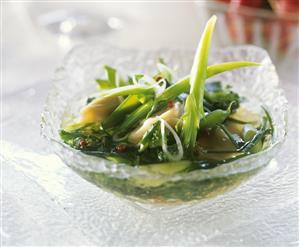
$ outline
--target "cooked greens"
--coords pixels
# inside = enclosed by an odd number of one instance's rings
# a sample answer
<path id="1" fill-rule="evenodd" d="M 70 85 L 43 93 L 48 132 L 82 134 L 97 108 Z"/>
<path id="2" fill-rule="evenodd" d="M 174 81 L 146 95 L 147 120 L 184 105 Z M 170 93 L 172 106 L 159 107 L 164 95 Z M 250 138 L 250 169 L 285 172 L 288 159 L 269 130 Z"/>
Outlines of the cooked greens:
<path id="1" fill-rule="evenodd" d="M 207 82 L 207 79 L 217 74 L 236 69 L 249 66 L 259 66 L 259 64 L 248 61 L 234 61 L 208 66 L 208 56 L 213 32 L 217 17 L 212 17 L 207 24 L 197 49 L 190 74 L 177 80 L 172 70 L 162 58 L 158 59 L 157 72 L 152 75 L 147 75 L 142 73 L 124 76 L 115 68 L 105 65 L 106 78 L 95 79 L 100 90 L 97 97 L 87 97 L 87 104 L 83 106 L 77 122 L 60 130 L 61 139 L 68 145 L 89 155 L 94 155 L 120 163 L 125 163 L 129 165 L 147 167 L 153 164 L 184 162 L 184 172 L 196 169 L 208 169 L 245 156 L 261 151 L 270 145 L 274 129 L 270 115 L 264 107 L 262 115 L 252 112 L 243 105 L 243 98 L 229 86 L 219 81 Z"/>

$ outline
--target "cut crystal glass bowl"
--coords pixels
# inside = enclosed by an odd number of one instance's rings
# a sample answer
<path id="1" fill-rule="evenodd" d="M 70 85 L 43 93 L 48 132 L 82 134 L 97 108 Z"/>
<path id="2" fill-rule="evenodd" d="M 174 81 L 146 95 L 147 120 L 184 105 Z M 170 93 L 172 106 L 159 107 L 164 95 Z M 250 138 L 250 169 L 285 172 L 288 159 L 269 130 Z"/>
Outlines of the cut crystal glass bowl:
<path id="1" fill-rule="evenodd" d="M 77 150 L 71 148 L 62 142 L 59 136 L 59 130 L 73 121 L 78 116 L 79 110 L 87 96 L 97 92 L 95 78 L 102 76 L 104 64 L 110 65 L 128 73 L 133 72 L 143 72 L 147 74 L 153 73 L 156 69 L 155 65 L 158 59 L 162 57 L 170 66 L 176 68 L 176 77 L 179 78 L 188 74 L 191 68 L 194 52 L 192 51 L 162 49 L 157 51 L 122 50 L 111 46 L 92 42 L 73 49 L 65 58 L 62 65 L 56 72 L 52 88 L 47 98 L 42 117 L 42 135 L 48 139 L 50 148 L 71 168 L 84 178 L 105 190 L 132 201 L 140 205 L 175 205 L 190 202 L 195 202 L 215 196 L 231 190 L 254 175 L 269 163 L 275 156 L 279 150 L 286 136 L 286 126 L 287 102 L 282 90 L 278 88 L 278 77 L 275 69 L 266 51 L 260 48 L 252 46 L 242 46 L 218 50 L 210 54 L 209 64 L 238 60 L 246 60 L 258 62 L 263 66 L 243 68 L 224 73 L 211 79 L 220 81 L 232 85 L 233 89 L 248 99 L 248 107 L 260 112 L 262 105 L 269 111 L 273 119 L 274 131 L 273 142 L 270 147 L 261 152 L 224 164 L 212 169 L 199 170 L 183 173 L 170 172 L 166 169 L 158 170 L 131 166 L 124 164 L 117 164 L 101 158 L 86 155 Z"/>

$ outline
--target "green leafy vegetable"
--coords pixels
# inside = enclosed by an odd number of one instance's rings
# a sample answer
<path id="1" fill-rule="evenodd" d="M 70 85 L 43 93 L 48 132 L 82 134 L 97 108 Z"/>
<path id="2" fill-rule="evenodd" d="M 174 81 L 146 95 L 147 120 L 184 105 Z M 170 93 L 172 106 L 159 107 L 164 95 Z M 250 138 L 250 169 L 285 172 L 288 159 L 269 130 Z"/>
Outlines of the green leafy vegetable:
<path id="1" fill-rule="evenodd" d="M 109 66 L 105 65 L 104 67 L 104 71 L 105 69 L 107 79 L 96 79 L 96 83 L 97 82 L 100 89 L 109 89 L 114 88 L 119 86 L 119 77 L 117 72 L 116 69 L 113 68 Z"/>
<path id="2" fill-rule="evenodd" d="M 214 109 L 225 109 L 230 105 L 231 105 L 233 110 L 238 108 L 239 106 L 240 98 L 238 94 L 232 91 L 231 92 L 231 87 L 227 86 L 223 88 L 221 83 L 219 82 L 214 82 L 212 83 L 207 83 L 206 89 L 204 93 L 204 97 L 206 101 L 213 105 Z M 232 102 L 234 102 L 233 106 Z"/>
<path id="3" fill-rule="evenodd" d="M 64 142 L 74 148 L 82 150 L 91 150 L 98 147 L 100 144 L 100 147 L 104 147 L 107 140 L 108 134 L 104 131 L 102 129 L 100 125 L 98 124 L 88 124 L 86 125 L 74 125 L 64 129 L 60 131 L 60 136 Z"/>

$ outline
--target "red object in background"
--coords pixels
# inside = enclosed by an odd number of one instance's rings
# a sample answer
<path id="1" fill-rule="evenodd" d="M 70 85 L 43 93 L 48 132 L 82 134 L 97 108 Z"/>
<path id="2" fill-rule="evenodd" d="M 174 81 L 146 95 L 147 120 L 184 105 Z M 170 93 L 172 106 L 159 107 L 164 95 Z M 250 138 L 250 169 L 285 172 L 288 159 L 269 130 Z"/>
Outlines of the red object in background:
<path id="1" fill-rule="evenodd" d="M 268 1 L 266 0 L 219 0 L 218 1 L 226 3 L 230 3 L 228 4 L 233 5 L 236 7 L 244 6 L 256 8 L 261 8 L 264 4 L 265 1 Z"/>
<path id="2" fill-rule="evenodd" d="M 217 0 L 229 4 L 229 10 L 227 15 L 226 16 L 227 21 L 230 25 L 229 24 L 229 29 L 231 36 L 234 40 L 239 40 L 239 34 L 237 26 L 236 28 L 237 22 L 239 17 L 238 10 L 244 6 L 252 8 L 262 8 L 267 5 L 267 0 Z M 245 15 L 243 15 L 242 18 L 243 22 L 244 36 L 244 41 L 247 43 L 252 43 L 253 41 L 253 25 L 252 25 L 254 18 L 253 16 Z"/>
<path id="3" fill-rule="evenodd" d="M 261 8 L 263 6 L 263 2 L 267 0 L 232 0 L 231 3 L 231 4 L 235 4 L 239 6 L 245 6 L 255 8 Z"/>
<path id="4" fill-rule="evenodd" d="M 242 25 L 243 34 L 242 35 L 244 39 L 245 40 L 241 40 L 241 35 L 240 30 L 237 26 L 238 19 L 241 17 L 238 14 L 234 13 L 229 13 L 225 16 L 226 18 L 226 20 L 229 26 L 228 29 L 230 33 L 231 39 L 238 42 L 247 43 L 252 43 L 254 38 L 253 31 L 253 23 L 254 17 L 250 16 L 242 16 L 241 18 L 243 22 Z"/>
<path id="5" fill-rule="evenodd" d="M 228 3 L 232 0 L 217 0 L 220 2 Z"/>
<path id="6" fill-rule="evenodd" d="M 299 0 L 269 0 L 270 3 L 275 12 L 281 19 L 279 22 L 280 29 L 281 31 L 279 48 L 283 51 L 287 49 L 289 44 L 293 38 L 294 34 L 291 32 L 290 27 L 299 23 Z"/>
<path id="7" fill-rule="evenodd" d="M 238 22 L 240 17 L 239 13 L 239 9 L 243 7 L 244 6 L 252 8 L 260 8 L 264 6 L 264 2 L 268 0 L 230 0 L 229 3 L 229 8 L 228 12 L 226 16 L 227 21 L 229 24 L 229 28 L 230 34 L 233 39 L 233 40 L 237 40 L 240 41 L 240 32 L 237 26 L 237 22 Z M 246 15 L 242 15 L 242 19 L 243 23 L 242 27 L 244 31 L 244 38 L 243 42 L 250 43 L 254 42 L 253 41 L 253 25 L 252 25 L 254 18 L 254 16 Z"/>
<path id="8" fill-rule="evenodd" d="M 299 19 L 299 0 L 270 0 L 272 7 L 276 13 L 280 16 L 286 16 L 290 14 Z"/>
<path id="9" fill-rule="evenodd" d="M 228 9 L 225 17 L 228 24 L 228 29 L 232 40 L 238 43 L 254 43 L 254 35 L 253 24 L 255 20 L 255 16 L 251 14 L 247 14 L 247 11 L 241 9 L 244 6 L 252 8 L 254 12 L 254 8 L 262 9 L 266 9 L 274 13 L 276 13 L 279 18 L 264 19 L 261 34 L 265 42 L 271 43 L 275 26 L 278 26 L 280 31 L 280 35 L 278 47 L 281 52 L 285 52 L 293 39 L 292 26 L 298 24 L 299 18 L 299 0 L 229 0 L 216 0 L 228 4 Z M 237 26 L 240 20 L 242 20 L 242 29 L 240 34 L 240 27 Z M 242 35 L 245 39 L 240 40 Z"/>
<path id="10" fill-rule="evenodd" d="M 299 17 L 299 0 L 217 0 L 220 2 L 226 3 L 230 5 L 230 7 L 234 8 L 238 8 L 243 6 L 255 8 L 263 8 L 270 9 L 270 3 L 275 12 L 281 16 L 281 15 L 294 14 L 298 14 L 298 19 Z"/>

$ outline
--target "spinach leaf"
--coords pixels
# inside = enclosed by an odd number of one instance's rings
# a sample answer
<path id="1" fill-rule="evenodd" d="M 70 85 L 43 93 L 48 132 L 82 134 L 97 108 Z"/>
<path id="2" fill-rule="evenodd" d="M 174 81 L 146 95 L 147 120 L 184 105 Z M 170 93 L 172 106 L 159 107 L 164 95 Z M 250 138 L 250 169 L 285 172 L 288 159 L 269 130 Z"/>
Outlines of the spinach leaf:
<path id="1" fill-rule="evenodd" d="M 231 87 L 228 85 L 224 87 L 222 86 L 221 82 L 217 81 L 215 82 L 211 82 L 206 84 L 204 95 L 205 101 L 207 101 L 213 108 L 214 109 L 223 109 L 223 110 L 227 109 L 229 105 L 233 102 L 232 107 L 231 109 L 234 110 L 238 108 L 240 104 L 241 99 L 239 95 L 231 90 Z"/>

